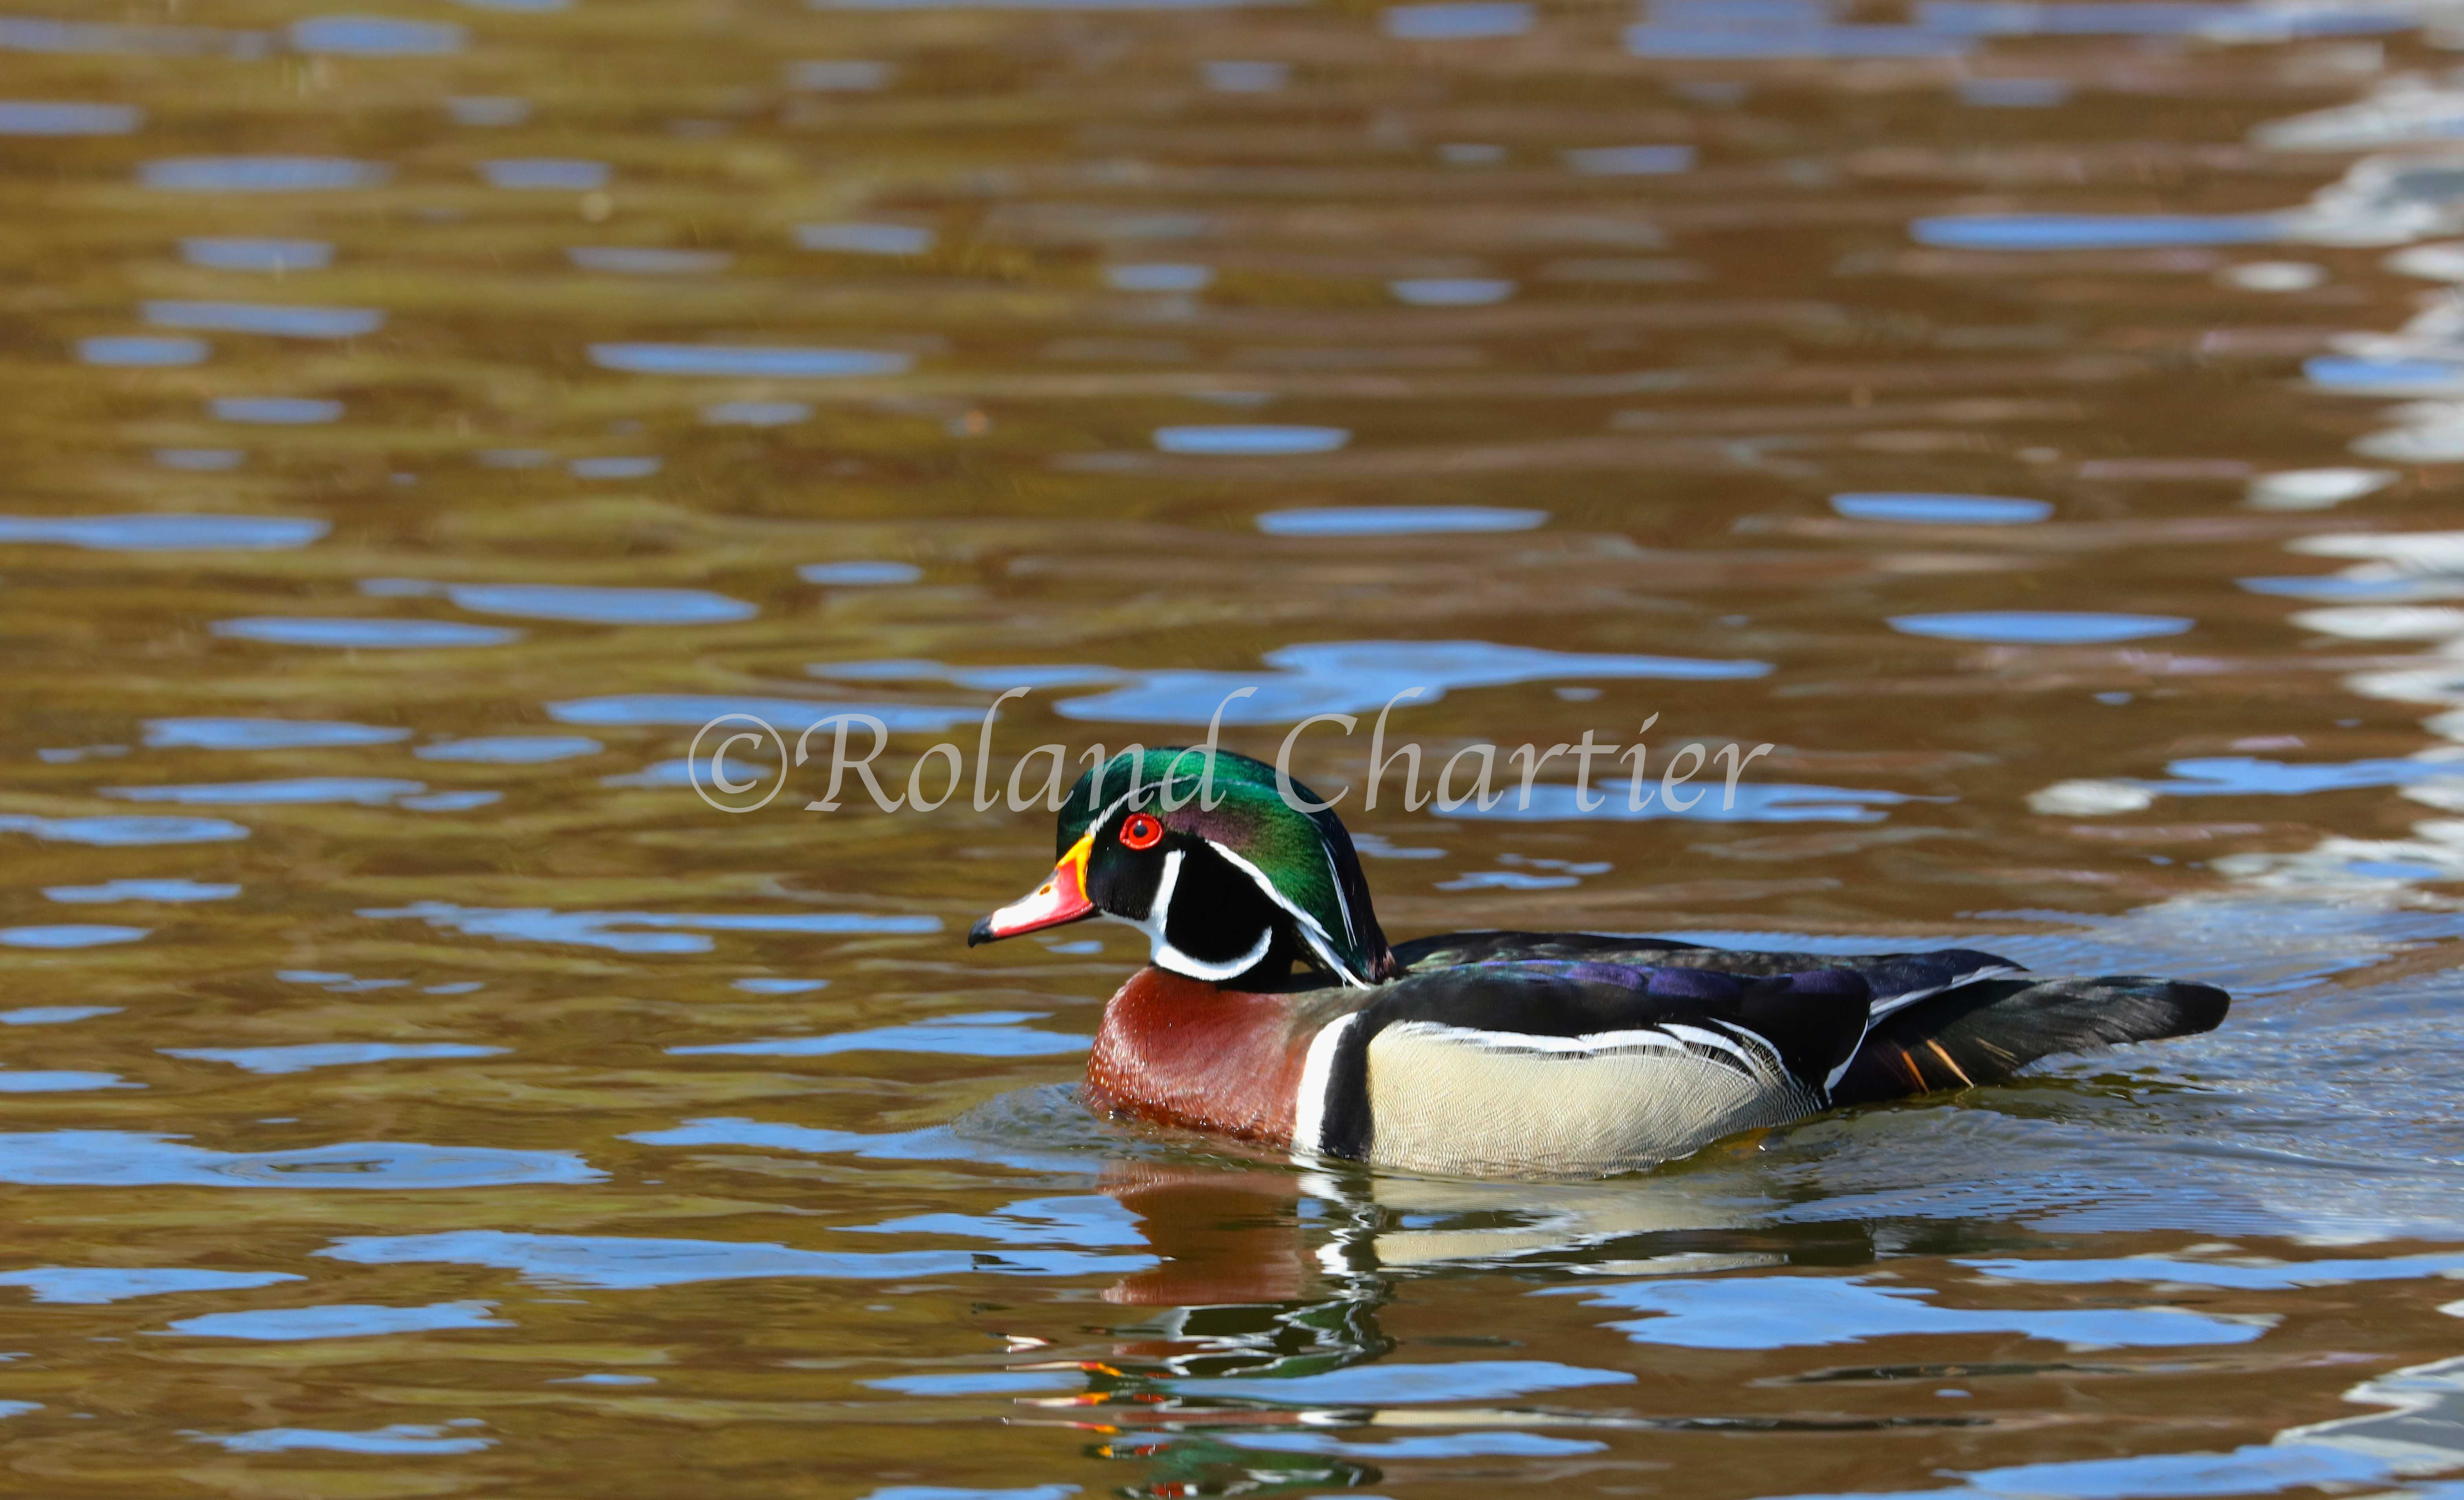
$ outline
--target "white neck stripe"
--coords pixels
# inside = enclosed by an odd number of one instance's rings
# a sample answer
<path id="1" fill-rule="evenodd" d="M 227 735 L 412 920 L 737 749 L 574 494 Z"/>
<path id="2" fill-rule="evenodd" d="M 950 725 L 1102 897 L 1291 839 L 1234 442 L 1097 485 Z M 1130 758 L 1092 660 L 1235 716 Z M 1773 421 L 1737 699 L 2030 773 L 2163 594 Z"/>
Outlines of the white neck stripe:
<path id="1" fill-rule="evenodd" d="M 1176 849 L 1166 855 L 1163 872 L 1144 920 L 1116 917 L 1141 930 L 1151 941 L 1150 962 L 1175 973 L 1207 982 L 1220 982 L 1236 977 L 1262 962 L 1271 948 L 1275 935 L 1269 926 L 1246 953 L 1218 963 L 1200 960 L 1175 946 L 1166 935 L 1170 908 L 1186 852 Z"/>

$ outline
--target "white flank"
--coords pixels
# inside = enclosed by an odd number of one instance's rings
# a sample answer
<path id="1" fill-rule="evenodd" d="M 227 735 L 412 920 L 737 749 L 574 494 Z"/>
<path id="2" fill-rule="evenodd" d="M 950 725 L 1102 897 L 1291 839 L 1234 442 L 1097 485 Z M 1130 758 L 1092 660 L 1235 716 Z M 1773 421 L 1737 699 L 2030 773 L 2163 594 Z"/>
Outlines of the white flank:
<path id="1" fill-rule="evenodd" d="M 1755 1068 L 1760 1060 L 1727 1037 L 1693 1026 L 1671 1022 L 1662 1024 L 1662 1029 L 1683 1041 L 1691 1042 L 1729 1053 L 1751 1068 Z"/>
<path id="2" fill-rule="evenodd" d="M 1767 1038 L 1746 1027 L 1727 1021 L 1713 1020 L 1710 1024 L 1716 1026 L 1740 1041 L 1759 1055 L 1764 1066 L 1775 1070 L 1783 1069 L 1784 1065 L 1774 1045 Z"/>

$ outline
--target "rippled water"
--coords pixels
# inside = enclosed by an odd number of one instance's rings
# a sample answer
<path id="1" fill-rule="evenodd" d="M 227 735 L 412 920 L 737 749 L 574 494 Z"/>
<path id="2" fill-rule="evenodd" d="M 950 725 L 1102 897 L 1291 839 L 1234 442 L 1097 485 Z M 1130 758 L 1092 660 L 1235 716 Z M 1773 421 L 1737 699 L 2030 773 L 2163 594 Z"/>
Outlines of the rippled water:
<path id="1" fill-rule="evenodd" d="M 1239 6 L 1196 0 L 386 0 L 383 15 L 232 0 L 1 14 L 0 624 L 8 642 L 0 1051 L 0 1489 L 33 1495 L 797 1497 L 1270 1493 L 2153 1497 L 2319 1491 L 2463 1495 L 2464 1174 L 2464 12 L 2443 0 L 1768 0 Z M 2168 972 L 2232 986 L 2238 1005 L 2215 1035 L 2052 1066 L 2010 1086 L 1811 1120 L 1632 1180 L 1532 1186 L 1324 1171 L 1087 1118 L 1069 1087 L 1103 999 L 1140 955 L 1119 928 L 966 952 L 966 922 L 1034 882 L 1050 851 L 1047 813 L 800 809 L 823 793 L 830 732 L 760 811 L 715 812 L 691 787 L 694 732 L 726 712 L 799 732 L 853 709 L 886 725 L 885 785 L 937 787 L 999 695 L 988 791 L 1029 748 L 1199 737 L 1267 755 L 1309 714 L 1377 715 L 1437 763 L 1470 743 L 1647 742 L 1652 776 L 1688 745 L 1764 744 L 1733 804 L 1579 803 L 1567 761 L 1490 809 L 1345 805 L 1393 934 L 1520 924 L 1849 950 L 1953 939 L 2047 969 Z M 1311 729 L 1295 765 L 1321 787 L 1360 783 L 1371 724 Z M 720 769 L 770 785 L 778 747 L 744 739 Z"/>

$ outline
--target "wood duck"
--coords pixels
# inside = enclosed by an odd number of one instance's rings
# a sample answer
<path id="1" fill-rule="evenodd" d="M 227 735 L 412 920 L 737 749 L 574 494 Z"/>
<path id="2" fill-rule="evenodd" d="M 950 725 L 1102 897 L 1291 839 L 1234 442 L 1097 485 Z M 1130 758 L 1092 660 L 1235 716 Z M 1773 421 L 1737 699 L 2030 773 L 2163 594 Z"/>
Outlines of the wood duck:
<path id="1" fill-rule="evenodd" d="M 1387 943 L 1349 833 L 1311 790 L 1243 756 L 1165 747 L 1125 752 L 1080 778 L 1059 814 L 1057 868 L 1040 888 L 976 923 L 969 946 L 1103 915 L 1145 933 L 1152 957 L 1108 1002 L 1087 1071 L 1086 1096 L 1096 1110 L 1285 1148 L 1299 1159 L 1331 1158 L 1462 1175 L 1593 1175 L 1653 1166 L 1746 1129 L 1778 1126 L 1832 1108 L 1997 1082 L 2049 1053 L 2204 1032 L 2222 1022 L 2230 997 L 2209 985 L 2141 976 L 2038 978 L 1996 955 L 1963 949 L 1847 957 L 1728 950 L 1638 936 L 1478 931 Z"/>

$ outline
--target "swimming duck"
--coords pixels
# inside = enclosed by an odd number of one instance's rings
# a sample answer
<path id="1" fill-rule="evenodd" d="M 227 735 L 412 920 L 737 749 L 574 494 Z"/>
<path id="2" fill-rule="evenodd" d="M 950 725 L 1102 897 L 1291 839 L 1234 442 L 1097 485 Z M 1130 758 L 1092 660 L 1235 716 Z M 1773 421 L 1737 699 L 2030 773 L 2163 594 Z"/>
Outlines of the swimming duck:
<path id="1" fill-rule="evenodd" d="M 1104 916 L 1144 932 L 1152 957 L 1108 1002 L 1086 1072 L 1086 1097 L 1098 1111 L 1287 1148 L 1296 1158 L 1333 1158 L 1456 1175 L 1597 1174 L 1656 1165 L 1744 1130 L 1784 1124 L 1832 1108 L 1997 1082 L 2049 1053 L 2203 1032 L 2222 1022 L 2230 997 L 2208 985 L 2145 977 L 2040 978 L 1995 955 L 1964 949 L 1849 957 L 1720 949 L 1653 938 L 1577 933 L 1466 932 L 1388 944 L 1349 834 L 1312 791 L 1246 756 L 1165 747 L 1123 753 L 1079 778 L 1059 813 L 1057 868 L 1038 889 L 976 923 L 969 946 Z"/>

